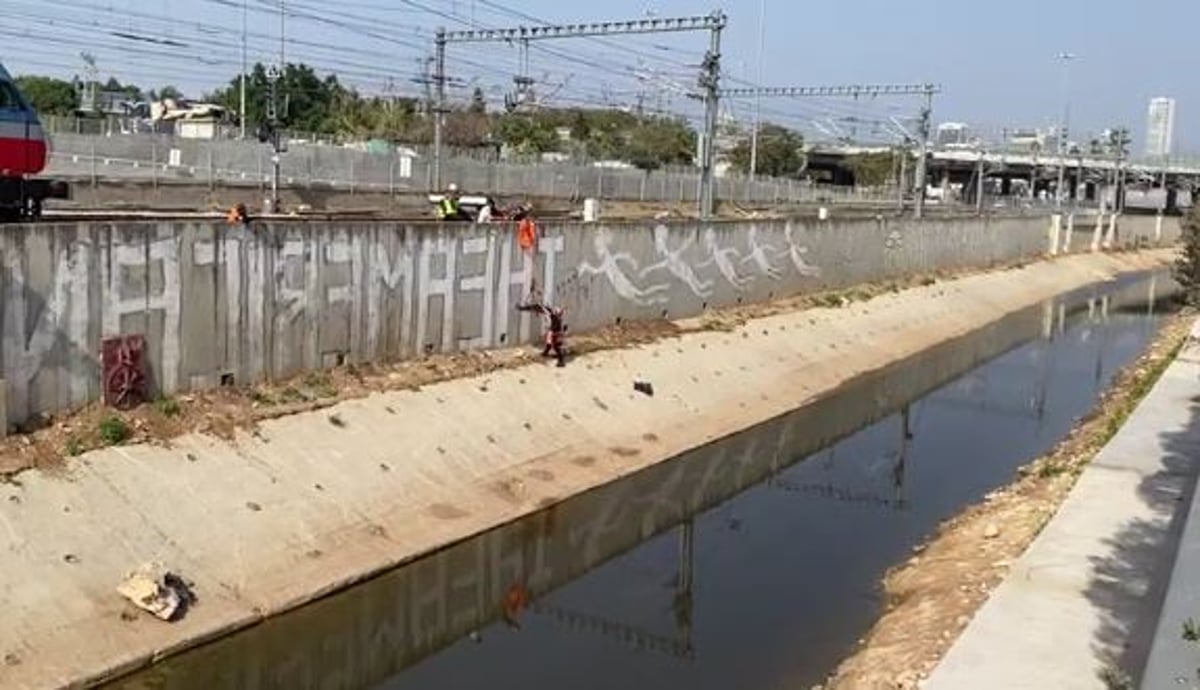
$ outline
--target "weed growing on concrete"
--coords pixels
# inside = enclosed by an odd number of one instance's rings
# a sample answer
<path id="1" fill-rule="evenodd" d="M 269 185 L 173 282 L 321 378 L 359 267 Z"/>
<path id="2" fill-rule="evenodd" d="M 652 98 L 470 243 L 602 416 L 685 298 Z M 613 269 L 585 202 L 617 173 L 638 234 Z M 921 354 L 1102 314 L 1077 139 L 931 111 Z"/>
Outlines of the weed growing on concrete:
<path id="1" fill-rule="evenodd" d="M 252 403 L 254 403 L 264 406 L 275 405 L 277 402 L 273 396 L 269 393 L 258 389 L 255 389 L 250 392 L 249 397 Z"/>
<path id="2" fill-rule="evenodd" d="M 110 446 L 119 444 L 127 440 L 131 435 L 131 430 L 128 424 L 122 419 L 116 416 L 110 415 L 102 419 L 99 424 L 99 434 L 100 438 L 105 444 Z"/>
<path id="3" fill-rule="evenodd" d="M 1099 676 L 1107 690 L 1134 690 L 1133 682 L 1129 675 L 1114 665 L 1110 664 L 1099 671 Z"/>
<path id="4" fill-rule="evenodd" d="M 178 401 L 172 398 L 164 397 L 155 401 L 154 406 L 160 413 L 167 417 L 175 417 L 182 413 L 181 407 Z"/>
<path id="5" fill-rule="evenodd" d="M 1065 468 L 1060 464 L 1053 462 L 1044 462 L 1039 464 L 1037 471 L 1038 478 L 1047 479 L 1058 476 L 1064 472 Z"/>
<path id="6" fill-rule="evenodd" d="M 318 398 L 331 398 L 337 396 L 337 391 L 328 373 L 324 372 L 310 372 L 304 379 L 304 386 L 311 391 L 313 397 Z"/>
<path id="7" fill-rule="evenodd" d="M 72 457 L 80 455 L 86 450 L 83 443 L 78 437 L 72 436 L 67 439 L 65 446 L 65 454 Z"/>
<path id="8" fill-rule="evenodd" d="M 284 403 L 292 403 L 301 402 L 307 400 L 306 396 L 293 386 L 287 386 L 280 392 L 279 397 L 280 401 Z"/>
<path id="9" fill-rule="evenodd" d="M 1200 641 L 1200 628 L 1192 618 L 1189 618 L 1182 623 L 1182 639 L 1186 641 L 1195 643 Z"/>

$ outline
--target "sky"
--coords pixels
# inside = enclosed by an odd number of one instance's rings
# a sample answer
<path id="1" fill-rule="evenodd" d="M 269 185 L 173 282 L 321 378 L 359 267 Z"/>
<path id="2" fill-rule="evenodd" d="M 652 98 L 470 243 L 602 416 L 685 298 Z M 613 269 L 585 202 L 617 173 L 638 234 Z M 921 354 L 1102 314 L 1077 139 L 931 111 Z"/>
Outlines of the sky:
<path id="1" fill-rule="evenodd" d="M 943 88 L 933 107 L 935 122 L 963 121 L 983 132 L 1057 124 L 1069 104 L 1072 138 L 1120 124 L 1132 128 L 1137 152 L 1142 149 L 1148 99 L 1159 95 L 1177 98 L 1176 152 L 1200 152 L 1200 88 L 1193 49 L 1200 26 L 1200 0 L 1159 0 L 1153 4 L 1128 0 L 1011 0 L 987 3 L 969 0 L 725 0 L 728 27 L 723 35 L 723 72 L 726 86 L 935 82 Z M 172 83 L 194 97 L 232 78 L 241 64 L 242 0 L 0 0 L 0 58 L 12 72 L 71 76 L 83 71 L 82 51 L 94 54 L 102 78 L 112 75 L 148 88 Z M 519 14 L 556 23 L 709 14 L 716 4 L 691 0 L 609 0 L 603 3 L 535 0 L 287 0 L 287 56 L 335 73 L 364 93 L 420 95 L 419 60 L 432 51 L 432 31 L 439 25 L 457 29 L 531 24 Z M 686 97 L 709 39 L 702 33 L 543 42 L 530 51 L 528 74 L 536 79 L 539 99 L 546 104 L 634 106 L 695 117 L 697 102 Z M 892 117 L 907 125 L 921 104 L 915 98 L 868 101 L 771 99 L 761 101 L 761 117 L 819 135 L 824 132 L 887 136 Z M 507 44 L 450 45 L 447 70 L 456 80 L 449 97 L 462 101 L 478 85 L 498 107 L 523 61 L 519 48 Z M 279 48 L 278 0 L 244 0 L 248 9 L 250 62 L 276 60 Z M 728 101 L 724 115 L 746 123 L 754 118 L 754 102 Z M 1076 55 L 1070 62 L 1058 58 L 1063 52 Z"/>

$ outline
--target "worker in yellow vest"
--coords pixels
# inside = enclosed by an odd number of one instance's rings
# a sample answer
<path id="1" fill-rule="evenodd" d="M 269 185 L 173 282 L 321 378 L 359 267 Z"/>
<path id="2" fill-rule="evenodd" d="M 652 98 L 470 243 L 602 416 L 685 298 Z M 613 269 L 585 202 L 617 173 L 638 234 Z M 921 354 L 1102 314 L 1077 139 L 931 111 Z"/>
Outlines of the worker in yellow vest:
<path id="1" fill-rule="evenodd" d="M 437 209 L 437 213 L 439 220 L 458 220 L 461 218 L 459 202 L 459 192 L 456 184 L 451 183 L 438 205 Z"/>

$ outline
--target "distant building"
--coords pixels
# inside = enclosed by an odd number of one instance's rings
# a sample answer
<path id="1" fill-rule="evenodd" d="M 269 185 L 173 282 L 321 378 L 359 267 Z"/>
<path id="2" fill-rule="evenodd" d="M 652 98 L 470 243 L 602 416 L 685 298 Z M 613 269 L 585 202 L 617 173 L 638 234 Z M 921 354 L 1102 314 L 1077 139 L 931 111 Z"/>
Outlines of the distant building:
<path id="1" fill-rule="evenodd" d="M 934 142 L 936 146 L 949 148 L 958 147 L 963 147 L 971 144 L 968 125 L 964 123 L 946 122 L 938 125 L 935 136 Z"/>
<path id="2" fill-rule="evenodd" d="M 1160 158 L 1170 156 L 1172 148 L 1176 101 L 1172 98 L 1164 97 L 1152 98 L 1149 102 L 1146 141 L 1146 151 L 1147 155 Z"/>

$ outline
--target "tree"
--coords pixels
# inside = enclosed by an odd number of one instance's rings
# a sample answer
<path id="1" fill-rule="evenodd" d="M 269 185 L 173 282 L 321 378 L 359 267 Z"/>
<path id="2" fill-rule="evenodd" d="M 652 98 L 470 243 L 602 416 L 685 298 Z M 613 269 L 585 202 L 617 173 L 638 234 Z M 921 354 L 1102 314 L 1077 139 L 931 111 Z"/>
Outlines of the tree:
<path id="1" fill-rule="evenodd" d="M 348 92 L 333 74 L 321 78 L 309 65 L 289 63 L 278 81 L 277 88 L 281 106 L 286 103 L 286 111 L 281 107 L 280 120 L 289 129 L 307 132 L 330 132 L 336 130 L 337 108 L 347 102 Z M 270 84 L 265 67 L 260 63 L 254 66 L 246 81 L 246 111 L 244 115 L 248 124 L 257 126 L 266 122 L 267 104 L 270 92 Z M 240 105 L 240 79 L 236 76 L 226 88 L 211 95 L 211 100 L 237 113 Z"/>
<path id="2" fill-rule="evenodd" d="M 757 173 L 774 177 L 797 177 L 804 170 L 806 161 L 803 152 L 803 138 L 801 134 L 781 126 L 767 123 L 760 128 L 758 140 Z M 751 156 L 751 142 L 747 139 L 738 143 L 731 153 L 731 162 L 736 169 L 744 173 L 749 173 Z"/>
<path id="3" fill-rule="evenodd" d="M 1181 223 L 1183 244 L 1182 250 L 1173 267 L 1173 276 L 1182 288 L 1184 297 L 1188 304 L 1195 306 L 1200 304 L 1200 207 L 1194 206 Z"/>
<path id="4" fill-rule="evenodd" d="M 169 100 L 179 101 L 185 98 L 183 93 L 178 89 L 171 85 L 166 85 L 157 90 L 151 89 L 147 94 L 147 100 L 155 102 Z"/>
<path id="5" fill-rule="evenodd" d="M 848 163 L 854 175 L 856 186 L 865 187 L 876 187 L 884 185 L 892 179 L 896 160 L 894 152 L 876 152 L 870 153 L 856 154 L 848 158 Z"/>
<path id="6" fill-rule="evenodd" d="M 500 118 L 496 128 L 498 137 L 501 141 L 522 154 L 538 154 L 555 150 L 559 142 L 554 126 L 545 120 L 529 114 L 509 114 Z"/>
<path id="7" fill-rule="evenodd" d="M 124 84 L 114 77 L 109 77 L 106 83 L 102 86 L 102 90 L 111 93 L 116 93 L 123 94 L 128 101 L 137 101 L 144 100 L 144 95 L 142 91 L 138 86 L 131 84 Z"/>
<path id="8" fill-rule="evenodd" d="M 682 119 L 659 118 L 641 123 L 631 131 L 628 140 L 628 145 L 623 157 L 640 169 L 649 171 L 670 165 L 684 165 L 693 162 L 696 143 L 696 134 Z"/>
<path id="9" fill-rule="evenodd" d="M 469 112 L 478 115 L 484 115 L 487 111 L 487 103 L 485 95 L 482 88 L 476 87 L 472 94 L 471 104 L 469 108 Z"/>
<path id="10" fill-rule="evenodd" d="M 78 105 L 78 95 L 73 84 L 63 80 L 49 77 L 28 75 L 17 77 L 14 82 L 35 110 L 44 115 L 69 116 L 74 114 Z"/>

